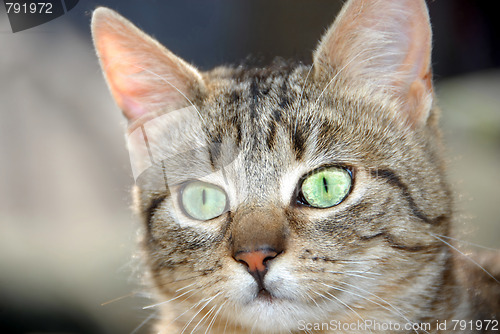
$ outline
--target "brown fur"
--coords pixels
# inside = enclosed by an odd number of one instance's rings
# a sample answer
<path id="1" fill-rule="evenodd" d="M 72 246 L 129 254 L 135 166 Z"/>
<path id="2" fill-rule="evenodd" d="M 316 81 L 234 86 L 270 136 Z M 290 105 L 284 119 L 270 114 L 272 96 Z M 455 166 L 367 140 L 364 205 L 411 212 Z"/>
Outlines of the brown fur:
<path id="1" fill-rule="evenodd" d="M 142 243 L 146 267 L 157 298 L 160 318 L 154 330 L 161 333 L 199 332 L 226 333 L 331 333 L 339 330 L 300 329 L 303 324 L 373 320 L 383 323 L 431 323 L 430 332 L 436 332 L 436 321 L 497 319 L 499 312 L 500 285 L 478 267 L 459 257 L 441 240 L 449 235 L 453 218 L 452 200 L 445 173 L 438 121 L 439 109 L 434 105 L 430 69 L 430 27 L 424 1 L 350 0 L 320 43 L 312 66 L 280 63 L 261 69 L 221 67 L 202 74 L 108 9 L 97 9 L 93 19 L 94 40 L 110 87 L 132 126 L 129 142 L 132 158 L 137 164 L 136 204 L 146 226 Z M 323 210 L 301 204 L 297 197 L 302 178 L 325 165 L 351 169 L 354 183 L 347 198 L 337 205 Z M 213 184 L 226 192 L 229 209 L 213 219 L 201 221 L 188 217 L 181 207 L 182 186 L 194 179 Z M 255 275 L 237 254 L 272 248 L 264 263 L 266 271 Z M 497 255 L 484 263 L 497 278 L 499 270 L 488 266 Z M 109 68 L 124 68 L 125 76 Z"/>

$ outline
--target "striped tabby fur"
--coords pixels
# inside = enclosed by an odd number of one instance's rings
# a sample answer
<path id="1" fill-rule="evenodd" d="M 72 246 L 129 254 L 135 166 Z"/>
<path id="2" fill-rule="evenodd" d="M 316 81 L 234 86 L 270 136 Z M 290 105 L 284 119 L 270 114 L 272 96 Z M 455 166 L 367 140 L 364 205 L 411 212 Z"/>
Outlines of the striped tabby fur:
<path id="1" fill-rule="evenodd" d="M 438 121 L 439 111 L 433 101 L 430 65 L 431 32 L 424 0 L 350 0 L 316 49 L 313 66 L 277 61 L 267 68 L 222 67 L 203 73 L 181 60 L 110 9 L 96 9 L 92 25 L 95 44 L 112 94 L 128 119 L 132 163 L 139 166 L 135 191 L 137 209 L 145 224 L 142 246 L 149 279 L 157 297 L 159 318 L 154 331 L 160 333 L 329 333 L 342 332 L 326 325 L 373 320 L 386 324 L 431 324 L 431 328 L 407 332 L 436 332 L 438 321 L 498 319 L 500 285 L 478 267 L 458 256 L 448 245 L 454 210 L 445 172 Z M 338 205 L 324 210 L 297 203 L 297 186 L 303 176 L 324 165 L 350 168 L 354 184 L 348 197 Z M 197 221 L 184 214 L 179 203 L 179 191 L 185 182 L 198 178 L 223 188 L 229 198 L 229 211 L 209 221 Z M 267 272 L 260 283 L 235 256 L 234 245 L 256 243 L 281 247 L 277 255 L 265 263 Z M 352 332 L 370 331 L 351 326 Z"/>

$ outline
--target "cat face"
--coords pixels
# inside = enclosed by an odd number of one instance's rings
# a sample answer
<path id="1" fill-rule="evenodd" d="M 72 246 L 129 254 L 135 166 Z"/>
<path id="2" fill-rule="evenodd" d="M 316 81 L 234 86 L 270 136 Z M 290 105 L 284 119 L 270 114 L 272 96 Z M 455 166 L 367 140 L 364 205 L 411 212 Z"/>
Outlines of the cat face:
<path id="1" fill-rule="evenodd" d="M 344 322 L 375 318 L 402 323 L 422 321 L 422 310 L 436 309 L 436 301 L 429 297 L 443 282 L 449 263 L 449 254 L 436 237 L 447 233 L 452 209 L 443 173 L 430 73 L 430 30 L 424 1 L 368 1 L 350 0 L 316 49 L 313 65 L 277 63 L 262 69 L 220 67 L 203 74 L 171 53 L 108 8 L 96 10 L 93 20 L 94 41 L 111 91 L 129 121 L 128 141 L 136 183 L 136 205 L 145 223 L 144 250 L 147 266 L 168 326 L 193 329 L 208 318 L 206 326 L 222 329 L 229 323 L 237 331 L 286 332 L 298 330 L 300 323 L 336 320 Z"/>

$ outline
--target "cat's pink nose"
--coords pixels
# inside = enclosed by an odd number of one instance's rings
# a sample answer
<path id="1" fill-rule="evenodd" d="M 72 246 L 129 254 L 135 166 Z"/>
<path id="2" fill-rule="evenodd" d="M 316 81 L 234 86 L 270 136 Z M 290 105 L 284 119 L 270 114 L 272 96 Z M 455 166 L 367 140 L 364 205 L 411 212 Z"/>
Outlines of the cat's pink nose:
<path id="1" fill-rule="evenodd" d="M 254 251 L 242 251 L 238 252 L 233 256 L 237 261 L 242 263 L 246 265 L 250 273 L 259 273 L 263 276 L 267 270 L 266 262 L 275 258 L 279 254 L 274 250 L 267 248 L 262 249 Z"/>

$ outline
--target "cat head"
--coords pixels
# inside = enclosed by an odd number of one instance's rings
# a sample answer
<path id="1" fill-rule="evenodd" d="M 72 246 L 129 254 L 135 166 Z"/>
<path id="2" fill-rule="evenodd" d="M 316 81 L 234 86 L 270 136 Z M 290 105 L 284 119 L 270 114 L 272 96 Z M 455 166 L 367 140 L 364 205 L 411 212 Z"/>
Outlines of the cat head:
<path id="1" fill-rule="evenodd" d="M 241 328 L 289 332 L 297 329 L 301 321 L 337 320 L 352 321 L 368 316 L 407 323 L 422 305 L 433 308 L 427 294 L 438 286 L 448 262 L 448 254 L 434 235 L 447 233 L 452 209 L 444 174 L 431 73 L 431 33 L 427 9 L 424 0 L 349 0 L 319 44 L 312 65 L 277 63 L 265 68 L 221 67 L 208 72 L 198 71 L 113 11 L 101 7 L 93 13 L 92 31 L 100 62 L 112 94 L 128 121 L 128 142 L 136 185 L 136 206 L 146 226 L 143 244 L 151 278 L 162 301 L 179 297 L 177 306 L 161 303 L 165 315 L 179 307 L 194 310 L 185 314 L 186 320 L 210 316 L 215 327 L 228 321 Z"/>

